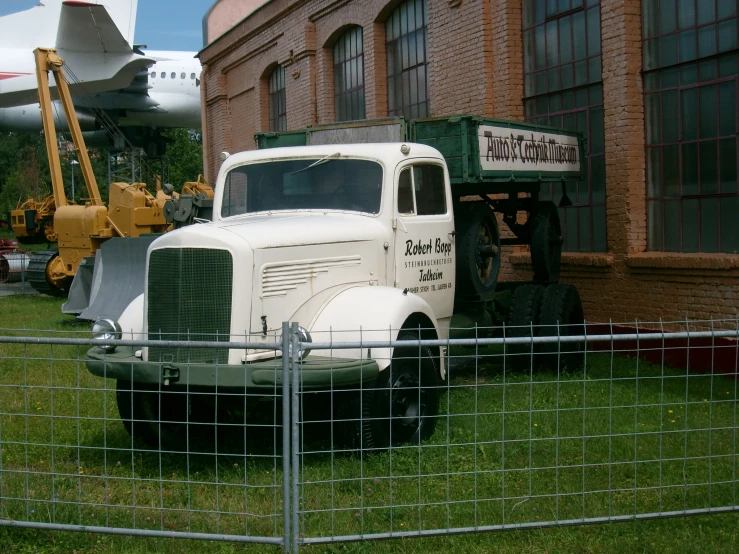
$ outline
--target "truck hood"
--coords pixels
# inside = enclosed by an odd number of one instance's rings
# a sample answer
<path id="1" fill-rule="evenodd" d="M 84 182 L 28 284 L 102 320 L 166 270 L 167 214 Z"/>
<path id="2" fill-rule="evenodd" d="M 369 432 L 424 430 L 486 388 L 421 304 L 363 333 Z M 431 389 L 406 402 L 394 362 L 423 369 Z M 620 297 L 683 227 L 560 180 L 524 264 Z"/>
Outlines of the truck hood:
<path id="1" fill-rule="evenodd" d="M 387 233 L 385 227 L 378 218 L 355 214 L 331 212 L 287 212 L 276 214 L 253 215 L 215 223 L 213 225 L 235 234 L 247 242 L 253 250 L 298 246 L 352 242 L 360 242 L 376 240 Z"/>
<path id="2" fill-rule="evenodd" d="M 349 213 L 331 212 L 290 212 L 265 215 L 252 215 L 216 224 L 221 232 L 232 233 L 247 243 L 253 251 L 251 332 L 260 332 L 265 321 L 269 331 L 278 329 L 282 321 L 297 321 L 307 328 L 326 301 L 345 287 L 359 284 L 366 286 L 385 284 L 386 256 L 382 243 L 387 240 L 388 229 L 378 218 Z"/>
<path id="3" fill-rule="evenodd" d="M 208 224 L 188 226 L 164 235 L 151 244 L 150 251 L 159 248 L 182 248 L 225 249 L 232 253 L 233 265 L 233 285 L 231 329 L 232 336 L 248 332 L 261 333 L 265 324 L 269 332 L 279 332 L 282 321 L 296 321 L 308 328 L 324 303 L 344 288 L 357 285 L 370 286 L 385 285 L 388 259 L 383 243 L 392 240 L 392 232 L 383 220 L 354 213 L 328 212 L 287 212 L 276 214 L 257 214 Z M 216 263 L 200 269 L 205 287 L 218 280 L 221 269 Z"/>

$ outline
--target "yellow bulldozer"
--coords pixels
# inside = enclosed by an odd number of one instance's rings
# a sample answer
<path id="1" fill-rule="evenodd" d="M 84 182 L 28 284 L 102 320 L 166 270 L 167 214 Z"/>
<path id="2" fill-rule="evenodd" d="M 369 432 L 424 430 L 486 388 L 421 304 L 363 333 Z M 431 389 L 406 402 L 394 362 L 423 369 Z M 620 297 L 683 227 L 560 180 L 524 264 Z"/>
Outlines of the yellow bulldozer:
<path id="1" fill-rule="evenodd" d="M 17 209 L 10 212 L 10 225 L 17 239 L 21 244 L 50 243 L 57 242 L 57 236 L 54 231 L 53 220 L 56 206 L 54 196 L 50 195 L 42 200 L 30 198 L 23 202 Z"/>
<path id="2" fill-rule="evenodd" d="M 153 238 L 135 239 L 144 235 L 155 236 L 182 224 L 190 223 L 199 212 L 205 214 L 212 205 L 213 191 L 204 181 L 186 184 L 183 196 L 173 193 L 171 185 L 157 188 L 156 195 L 151 194 L 144 183 L 110 183 L 108 207 L 102 201 L 63 71 L 64 62 L 53 49 L 38 48 L 34 51 L 41 109 L 51 177 L 53 195 L 40 203 L 30 201 L 11 214 L 11 223 L 17 236 L 31 239 L 43 234 L 42 240 L 58 243 L 58 249 L 35 252 L 29 263 L 27 275 L 32 286 L 40 292 L 48 294 L 71 294 L 62 311 L 79 315 L 89 307 L 97 295 L 102 300 L 112 297 L 95 309 L 107 311 L 111 316 L 119 315 L 119 306 L 127 305 L 126 297 L 142 291 L 146 248 Z M 53 74 L 69 126 L 72 140 L 87 191 L 83 204 L 75 204 L 66 197 L 54 121 L 48 75 Z M 110 268 L 104 278 L 96 256 L 105 244 Z M 128 291 L 122 297 L 121 289 Z"/>

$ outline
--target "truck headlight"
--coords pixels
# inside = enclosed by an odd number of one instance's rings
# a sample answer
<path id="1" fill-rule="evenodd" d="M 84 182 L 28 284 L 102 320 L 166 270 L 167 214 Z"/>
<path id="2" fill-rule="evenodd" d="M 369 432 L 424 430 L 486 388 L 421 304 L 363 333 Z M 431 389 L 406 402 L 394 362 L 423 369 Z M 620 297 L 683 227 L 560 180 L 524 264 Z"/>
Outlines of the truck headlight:
<path id="1" fill-rule="evenodd" d="M 308 343 L 312 342 L 312 338 L 310 334 L 306 329 L 299 325 L 298 330 L 298 334 L 300 341 L 304 343 Z M 300 352 L 300 356 L 301 360 L 305 358 L 312 350 L 303 346 Z"/>
<path id="2" fill-rule="evenodd" d="M 121 326 L 114 320 L 105 318 L 101 318 L 94 322 L 92 329 L 92 339 L 96 341 L 120 340 L 122 336 Z M 100 344 L 99 347 L 108 352 L 113 352 L 116 347 L 115 345 L 105 344 Z"/>

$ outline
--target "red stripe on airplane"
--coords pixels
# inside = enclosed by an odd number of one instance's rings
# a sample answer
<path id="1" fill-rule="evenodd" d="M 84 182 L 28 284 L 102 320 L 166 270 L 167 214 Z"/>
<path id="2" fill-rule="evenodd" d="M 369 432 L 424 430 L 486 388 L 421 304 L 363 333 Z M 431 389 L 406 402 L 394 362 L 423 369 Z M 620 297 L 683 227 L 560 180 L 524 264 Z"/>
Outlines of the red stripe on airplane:
<path id="1" fill-rule="evenodd" d="M 13 78 L 26 75 L 30 75 L 30 73 L 16 73 L 4 72 L 0 72 L 0 80 L 10 79 Z"/>
<path id="2" fill-rule="evenodd" d="M 73 7 L 94 7 L 98 5 L 99 4 L 96 4 L 79 0 L 65 0 L 62 5 L 65 5 Z"/>

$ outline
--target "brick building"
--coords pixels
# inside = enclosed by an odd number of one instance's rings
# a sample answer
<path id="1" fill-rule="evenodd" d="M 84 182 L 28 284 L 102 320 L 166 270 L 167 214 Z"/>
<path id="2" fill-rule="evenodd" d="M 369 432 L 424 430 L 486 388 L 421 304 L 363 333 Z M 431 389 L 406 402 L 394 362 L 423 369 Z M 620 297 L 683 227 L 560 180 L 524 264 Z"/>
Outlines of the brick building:
<path id="1" fill-rule="evenodd" d="M 360 118 L 443 116 L 464 113 L 536 122 L 585 131 L 588 136 L 588 179 L 568 194 L 575 205 L 560 210 L 565 236 L 562 279 L 580 287 L 588 320 L 620 321 L 697 318 L 736 318 L 739 313 L 739 192 L 737 185 L 737 80 L 739 76 L 738 0 L 272 0 L 258 7 L 229 0 L 219 0 L 205 18 L 207 46 L 201 51 L 206 172 L 215 177 L 221 151 L 252 150 L 256 131 L 295 129 L 311 125 Z M 508 255 L 503 279 L 527 279 L 531 272 L 527 252 Z M 556 203 L 561 191 L 549 191 Z"/>

